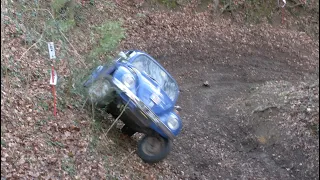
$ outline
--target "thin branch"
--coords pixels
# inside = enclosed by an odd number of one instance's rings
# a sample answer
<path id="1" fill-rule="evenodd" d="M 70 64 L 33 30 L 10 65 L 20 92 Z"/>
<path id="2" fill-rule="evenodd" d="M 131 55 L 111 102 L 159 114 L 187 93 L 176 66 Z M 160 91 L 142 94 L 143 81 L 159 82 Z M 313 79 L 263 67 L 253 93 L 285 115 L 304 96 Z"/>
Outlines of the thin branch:
<path id="1" fill-rule="evenodd" d="M 93 103 L 90 104 L 92 104 L 92 119 L 94 122 L 94 107 Z M 91 97 L 91 102 L 92 102 L 92 98 Z"/>
<path id="2" fill-rule="evenodd" d="M 129 100 L 124 107 L 119 115 L 115 120 L 111 126 L 110 126 L 105 135 L 106 137 L 108 133 L 115 124 L 117 122 L 124 112 L 126 108 L 131 101 L 132 100 Z"/>
<path id="3" fill-rule="evenodd" d="M 296 0 L 287 0 L 290 1 L 296 4 L 299 4 L 300 2 Z"/>
<path id="4" fill-rule="evenodd" d="M 304 3 L 297 3 L 297 4 L 290 6 L 286 6 L 291 9 L 296 7 L 301 6 L 303 7 Z"/>
<path id="5" fill-rule="evenodd" d="M 119 119 L 121 117 L 129 103 L 131 102 L 131 99 L 129 99 L 129 100 L 124 107 L 119 115 L 111 126 L 107 131 L 105 135 L 106 137 L 107 135 L 107 134 L 114 125 Z M 136 88 L 139 89 L 140 85 Z"/>
<path id="6" fill-rule="evenodd" d="M 40 38 L 26 50 L 21 56 L 18 60 L 19 61 L 24 57 L 26 53 L 38 43 L 40 42 L 43 37 L 43 33 L 42 33 Z"/>
<path id="7" fill-rule="evenodd" d="M 222 9 L 220 15 L 224 13 L 224 10 L 225 12 L 230 5 L 230 3 L 226 4 Z"/>
<path id="8" fill-rule="evenodd" d="M 102 137 L 105 142 L 109 142 L 107 140 L 107 134 L 116 123 L 124 112 L 127 106 L 131 100 L 129 100 L 122 110 L 118 117 L 117 117 L 113 123 L 109 128 L 106 133 L 104 130 L 102 136 Z"/>
<path id="9" fill-rule="evenodd" d="M 65 35 L 60 29 L 59 27 L 57 28 L 59 32 L 63 37 L 70 45 L 74 51 L 75 54 L 79 57 L 79 61 L 87 68 L 86 64 L 82 61 L 82 57 L 81 56 L 77 51 L 75 47 L 73 45 L 68 39 Z M 25 11 L 35 10 L 44 11 L 49 13 L 51 17 L 54 21 L 55 23 L 56 21 L 56 20 L 52 13 L 47 9 L 28 9 Z"/>
<path id="10" fill-rule="evenodd" d="M 87 97 L 82 106 L 81 110 L 83 110 L 83 109 L 85 105 L 85 103 L 86 105 L 89 98 Z"/>
<path id="11" fill-rule="evenodd" d="M 136 150 L 134 150 L 130 152 L 129 155 L 128 155 L 124 158 L 123 158 L 119 164 L 116 164 L 119 166 L 133 154 Z"/>

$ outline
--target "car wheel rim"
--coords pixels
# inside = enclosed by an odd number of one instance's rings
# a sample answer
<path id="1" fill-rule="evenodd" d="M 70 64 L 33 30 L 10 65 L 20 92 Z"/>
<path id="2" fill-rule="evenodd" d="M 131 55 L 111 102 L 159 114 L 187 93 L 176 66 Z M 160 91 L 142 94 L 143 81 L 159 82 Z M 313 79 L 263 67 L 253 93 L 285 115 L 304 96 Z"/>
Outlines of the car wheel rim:
<path id="1" fill-rule="evenodd" d="M 165 143 L 163 139 L 162 138 L 152 137 L 148 137 L 144 140 L 146 141 L 143 143 L 142 149 L 144 153 L 150 156 L 153 156 L 159 153 L 160 153 L 163 148 Z"/>

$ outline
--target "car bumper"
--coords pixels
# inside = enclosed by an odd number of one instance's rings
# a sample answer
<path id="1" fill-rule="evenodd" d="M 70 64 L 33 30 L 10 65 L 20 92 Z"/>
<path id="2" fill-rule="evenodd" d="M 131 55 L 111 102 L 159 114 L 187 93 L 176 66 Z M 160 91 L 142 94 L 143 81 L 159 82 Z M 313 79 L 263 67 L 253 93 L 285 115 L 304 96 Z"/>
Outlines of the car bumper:
<path id="1" fill-rule="evenodd" d="M 175 137 L 173 133 L 171 131 L 159 118 L 152 110 L 148 107 L 133 93 L 121 82 L 117 79 L 116 78 L 112 78 L 112 82 L 115 86 L 118 92 L 120 93 L 124 93 L 134 105 L 137 109 L 139 111 L 143 114 L 146 118 L 147 119 L 155 124 L 168 138 L 172 139 Z M 142 124 L 144 124 L 143 121 Z"/>

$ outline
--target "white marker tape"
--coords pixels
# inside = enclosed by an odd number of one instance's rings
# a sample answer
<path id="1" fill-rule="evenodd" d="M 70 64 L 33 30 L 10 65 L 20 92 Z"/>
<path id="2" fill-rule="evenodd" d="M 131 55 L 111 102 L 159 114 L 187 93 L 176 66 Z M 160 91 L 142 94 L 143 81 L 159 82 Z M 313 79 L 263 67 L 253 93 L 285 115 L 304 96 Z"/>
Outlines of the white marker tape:
<path id="1" fill-rule="evenodd" d="M 56 85 L 57 83 L 57 74 L 55 70 L 51 70 L 50 75 L 51 73 L 50 78 L 50 85 Z"/>
<path id="2" fill-rule="evenodd" d="M 283 4 L 282 6 L 280 6 L 280 1 L 281 0 L 278 0 L 278 6 L 279 6 L 282 8 L 284 8 L 286 4 L 286 0 L 282 0 Z"/>
<path id="3" fill-rule="evenodd" d="M 286 4 L 286 0 L 282 0 L 284 4 L 283 4 L 282 8 L 284 8 Z"/>
<path id="4" fill-rule="evenodd" d="M 54 43 L 52 42 L 48 42 L 49 55 L 50 59 L 55 59 L 56 58 L 55 54 Z"/>

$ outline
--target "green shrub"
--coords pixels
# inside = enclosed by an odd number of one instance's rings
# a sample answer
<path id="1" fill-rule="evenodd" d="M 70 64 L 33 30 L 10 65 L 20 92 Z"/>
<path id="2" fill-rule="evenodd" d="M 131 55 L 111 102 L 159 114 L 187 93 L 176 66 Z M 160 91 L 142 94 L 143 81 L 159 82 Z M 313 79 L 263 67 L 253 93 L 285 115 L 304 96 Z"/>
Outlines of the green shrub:
<path id="1" fill-rule="evenodd" d="M 99 57 L 100 56 L 104 56 L 111 52 L 112 51 L 117 47 L 119 42 L 124 38 L 125 38 L 125 29 L 121 27 L 121 22 L 117 21 L 108 21 L 106 22 L 100 26 L 95 28 L 100 36 L 100 41 L 99 41 L 97 46 L 92 50 L 89 57 L 90 59 Z"/>
<path id="2" fill-rule="evenodd" d="M 75 22 L 76 3 L 74 0 L 73 0 L 54 0 L 53 2 L 52 0 L 51 6 L 54 13 L 54 15 L 62 31 L 66 32 L 67 31 L 73 27 L 74 27 L 76 23 Z"/>

